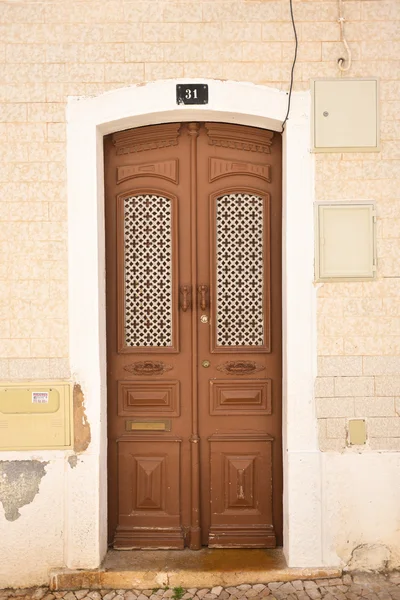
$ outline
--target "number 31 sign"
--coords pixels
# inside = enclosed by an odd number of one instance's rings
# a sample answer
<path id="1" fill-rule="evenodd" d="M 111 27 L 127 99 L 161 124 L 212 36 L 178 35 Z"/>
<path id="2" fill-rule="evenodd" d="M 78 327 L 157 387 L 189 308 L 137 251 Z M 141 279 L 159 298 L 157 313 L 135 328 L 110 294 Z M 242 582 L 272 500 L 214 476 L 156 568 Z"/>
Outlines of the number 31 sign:
<path id="1" fill-rule="evenodd" d="M 208 85 L 204 84 L 176 84 L 176 100 L 177 104 L 208 104 Z"/>

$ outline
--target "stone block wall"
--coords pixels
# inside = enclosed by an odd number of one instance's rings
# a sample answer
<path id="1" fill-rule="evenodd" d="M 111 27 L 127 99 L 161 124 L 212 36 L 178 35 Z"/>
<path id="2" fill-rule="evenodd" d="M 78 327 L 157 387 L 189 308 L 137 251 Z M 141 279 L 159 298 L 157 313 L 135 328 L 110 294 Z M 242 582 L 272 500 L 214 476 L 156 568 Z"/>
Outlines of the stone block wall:
<path id="1" fill-rule="evenodd" d="M 288 0 L 214 0 L 172 1 L 86 0 L 0 1 L 0 379 L 22 379 L 63 378 L 70 376 L 68 359 L 66 151 L 65 107 L 68 95 L 97 95 L 111 89 L 166 78 L 191 77 L 226 78 L 288 89 L 294 47 Z M 396 0 L 343 0 L 345 28 L 354 61 L 347 77 L 380 76 L 381 148 L 379 153 L 316 155 L 316 200 L 375 200 L 377 205 L 378 255 L 378 274 L 375 282 L 333 283 L 318 286 L 318 340 L 319 366 L 316 390 L 321 450 L 345 450 L 349 417 L 366 417 L 368 437 L 364 450 L 400 450 L 400 127 L 400 3 Z M 300 40 L 294 90 L 309 90 L 311 77 L 341 77 L 336 60 L 345 54 L 339 30 L 337 0 L 293 0 L 293 11 Z"/>

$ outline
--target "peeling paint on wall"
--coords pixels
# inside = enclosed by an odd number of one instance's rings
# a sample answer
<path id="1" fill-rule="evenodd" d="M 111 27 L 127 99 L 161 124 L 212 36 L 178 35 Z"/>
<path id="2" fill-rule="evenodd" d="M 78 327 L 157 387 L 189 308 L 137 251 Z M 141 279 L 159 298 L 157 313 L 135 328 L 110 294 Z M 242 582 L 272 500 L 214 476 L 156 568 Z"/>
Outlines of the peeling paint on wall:
<path id="1" fill-rule="evenodd" d="M 389 564 L 391 556 L 391 551 L 386 545 L 376 544 L 361 544 L 355 548 L 352 552 L 350 560 L 347 566 L 348 570 L 358 570 L 363 571 L 368 570 L 379 571 L 386 570 Z"/>
<path id="2" fill-rule="evenodd" d="M 74 451 L 78 453 L 83 452 L 88 448 L 91 440 L 91 436 L 90 425 L 87 419 L 84 406 L 84 396 L 80 385 L 75 383 L 73 394 L 74 427 Z"/>
<path id="3" fill-rule="evenodd" d="M 68 462 L 71 468 L 75 468 L 77 465 L 78 459 L 77 455 L 73 455 L 68 457 Z"/>
<path id="4" fill-rule="evenodd" d="M 27 460 L 23 461 L 0 461 L 0 501 L 4 507 L 5 518 L 9 521 L 16 521 L 21 515 L 19 511 L 21 507 L 31 503 L 39 491 L 40 482 L 45 473 L 45 467 L 48 463 L 35 460 Z"/>

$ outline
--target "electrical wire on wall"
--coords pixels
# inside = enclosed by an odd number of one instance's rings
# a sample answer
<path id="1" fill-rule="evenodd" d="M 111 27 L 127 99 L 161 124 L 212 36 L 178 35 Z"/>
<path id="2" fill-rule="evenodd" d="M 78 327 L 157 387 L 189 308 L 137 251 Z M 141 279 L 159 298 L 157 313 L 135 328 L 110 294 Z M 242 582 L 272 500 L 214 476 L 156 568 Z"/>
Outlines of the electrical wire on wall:
<path id="1" fill-rule="evenodd" d="M 345 47 L 347 54 L 347 64 L 345 67 L 346 59 L 341 57 L 337 60 L 338 66 L 341 71 L 344 72 L 348 71 L 350 69 L 352 60 L 351 51 L 346 39 L 345 34 L 344 27 L 345 19 L 342 13 L 342 0 L 338 0 L 338 11 L 339 15 L 338 20 L 340 27 L 341 40 Z"/>
<path id="2" fill-rule="evenodd" d="M 289 0 L 291 20 L 294 34 L 295 42 L 295 48 L 293 61 L 291 70 L 290 85 L 288 95 L 288 101 L 287 112 L 284 120 L 282 124 L 282 128 L 281 133 L 285 132 L 284 131 L 286 122 L 289 116 L 290 111 L 292 90 L 293 89 L 294 73 L 297 58 L 298 46 L 298 39 L 296 27 L 293 12 L 293 7 L 292 0 Z"/>

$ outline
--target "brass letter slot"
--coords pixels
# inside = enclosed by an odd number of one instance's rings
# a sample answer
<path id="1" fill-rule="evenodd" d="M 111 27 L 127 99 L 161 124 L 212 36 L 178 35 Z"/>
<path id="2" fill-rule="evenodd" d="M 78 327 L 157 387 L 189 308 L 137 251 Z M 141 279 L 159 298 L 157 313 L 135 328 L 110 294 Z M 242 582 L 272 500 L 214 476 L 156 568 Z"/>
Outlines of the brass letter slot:
<path id="1" fill-rule="evenodd" d="M 126 421 L 126 430 L 129 431 L 171 431 L 171 420 L 132 420 Z"/>

